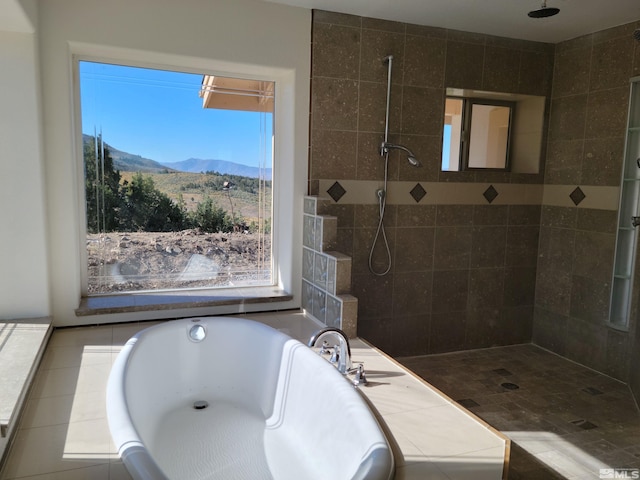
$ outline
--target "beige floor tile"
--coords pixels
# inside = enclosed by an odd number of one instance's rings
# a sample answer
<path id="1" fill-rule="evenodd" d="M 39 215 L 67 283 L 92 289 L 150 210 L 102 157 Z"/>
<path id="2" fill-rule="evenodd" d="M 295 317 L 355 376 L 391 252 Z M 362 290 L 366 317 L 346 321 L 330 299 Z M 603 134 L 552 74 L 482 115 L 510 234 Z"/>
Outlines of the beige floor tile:
<path id="1" fill-rule="evenodd" d="M 20 480 L 111 480 L 109 476 L 109 465 L 103 464 L 105 465 L 100 465 L 57 472 L 40 475 L 25 477 L 20 477 Z"/>
<path id="2" fill-rule="evenodd" d="M 31 399 L 28 401 L 22 421 L 21 428 L 31 428 L 55 425 L 74 422 L 102 419 L 106 419 L 106 397 L 103 391 L 96 391 L 83 394 L 63 395 Z"/>
<path id="3" fill-rule="evenodd" d="M 109 459 L 109 442 L 104 429 L 104 421 L 96 421 L 80 422 L 19 430 L 5 469 L 3 480 L 78 469 L 108 463 Z"/>
<path id="4" fill-rule="evenodd" d="M 113 461 L 110 463 L 109 476 L 109 480 L 132 480 L 132 478 L 126 469 L 126 468 L 122 462 L 118 460 L 119 461 Z"/>
<path id="5" fill-rule="evenodd" d="M 97 345 L 108 345 L 112 344 L 113 326 L 106 326 L 84 327 L 59 329 L 55 330 L 50 341 L 49 346 L 55 347 L 60 346 L 74 346 Z"/>
<path id="6" fill-rule="evenodd" d="M 44 357 L 40 368 L 44 370 L 48 369 L 72 367 L 107 364 L 111 363 L 111 355 L 114 349 L 111 345 L 86 345 L 84 346 L 60 346 L 48 347 Z"/>
<path id="7" fill-rule="evenodd" d="M 96 392 L 104 392 L 106 395 L 106 383 L 111 367 L 111 363 L 106 364 L 92 365 L 83 365 L 76 367 L 59 368 L 46 370 L 41 370 L 38 375 L 30 398 L 41 398 L 45 397 Z"/>
<path id="8" fill-rule="evenodd" d="M 423 462 L 410 464 L 396 468 L 394 480 L 451 480 L 450 477 L 446 476 L 443 472 L 439 470 L 437 466 L 432 463 L 423 461 Z"/>
<path id="9" fill-rule="evenodd" d="M 440 458 L 460 455 L 469 452 L 476 451 L 478 443 L 489 447 L 503 447 L 503 441 L 495 436 L 489 434 L 487 429 L 478 423 L 447 406 L 436 406 L 422 411 L 418 414 L 414 412 L 405 412 L 384 416 L 385 420 L 394 433 L 401 432 L 415 445 L 424 445 L 422 452 L 429 460 L 436 460 Z"/>
<path id="10" fill-rule="evenodd" d="M 445 457 L 433 461 L 440 471 L 446 474 L 448 478 L 459 480 L 489 480 L 501 478 L 503 468 L 495 462 L 495 458 L 498 458 L 505 453 L 503 445 L 494 447 L 473 452 L 469 452 L 459 456 Z"/>
<path id="11" fill-rule="evenodd" d="M 164 322 L 154 322 L 142 322 L 133 324 L 113 325 L 113 331 L 112 344 L 115 346 L 121 346 L 125 344 L 129 339 L 139 332 L 145 329 Z"/>

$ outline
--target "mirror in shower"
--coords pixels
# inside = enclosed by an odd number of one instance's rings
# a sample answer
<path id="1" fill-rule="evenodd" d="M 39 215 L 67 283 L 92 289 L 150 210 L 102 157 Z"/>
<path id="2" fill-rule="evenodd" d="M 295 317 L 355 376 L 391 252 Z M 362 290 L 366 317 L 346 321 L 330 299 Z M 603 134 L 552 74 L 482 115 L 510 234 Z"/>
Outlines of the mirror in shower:
<path id="1" fill-rule="evenodd" d="M 447 88 L 443 130 L 442 157 L 441 170 L 452 172 L 466 170 L 490 170 L 509 171 L 517 173 L 538 173 L 540 168 L 545 102 L 545 97 L 449 88 Z"/>

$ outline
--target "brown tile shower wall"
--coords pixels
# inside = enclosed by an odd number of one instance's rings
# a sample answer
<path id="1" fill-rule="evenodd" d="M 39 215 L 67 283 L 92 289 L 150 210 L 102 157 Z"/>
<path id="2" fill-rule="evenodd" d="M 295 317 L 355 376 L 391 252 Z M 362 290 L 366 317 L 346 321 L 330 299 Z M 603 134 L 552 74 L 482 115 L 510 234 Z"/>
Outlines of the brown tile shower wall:
<path id="1" fill-rule="evenodd" d="M 463 182 L 473 184 L 543 183 L 544 174 L 517 174 L 498 172 L 440 172 L 440 164 L 445 86 L 550 96 L 554 45 L 508 39 L 314 10 L 312 39 L 311 130 L 309 193 L 327 196 L 319 187 L 322 180 L 382 181 L 385 168 L 378 151 L 384 132 L 387 72 L 384 56 L 394 55 L 390 120 L 390 141 L 409 146 L 424 166 L 416 170 L 394 151 L 389 162 L 389 180 L 401 182 Z M 470 204 L 431 204 L 427 200 L 413 204 L 388 204 L 384 220 L 394 266 L 389 274 L 380 278 L 368 272 L 368 257 L 379 219 L 374 190 L 369 201 L 353 204 L 332 203 L 327 212 L 338 217 L 337 250 L 353 257 L 352 292 L 358 299 L 358 334 L 391 354 L 409 355 L 530 342 L 532 328 L 541 205 L 527 205 L 515 198 L 509 205 L 492 203 L 481 197 Z M 379 267 L 386 254 L 380 247 L 374 253 L 374 264 Z M 426 199 L 432 198 L 428 187 Z"/>
<path id="2" fill-rule="evenodd" d="M 533 339 L 535 343 L 583 364 L 622 380 L 628 380 L 633 337 L 635 331 L 636 307 L 631 317 L 631 332 L 618 331 L 607 326 L 611 287 L 617 216 L 617 210 L 581 208 L 579 204 L 575 207 L 544 205 L 542 212 Z M 609 187 L 619 187 L 623 158 L 629 94 L 629 79 L 640 74 L 640 48 L 631 35 L 640 24 L 636 22 L 557 44 L 556 48 L 545 178 L 545 185 L 567 185 Z"/>

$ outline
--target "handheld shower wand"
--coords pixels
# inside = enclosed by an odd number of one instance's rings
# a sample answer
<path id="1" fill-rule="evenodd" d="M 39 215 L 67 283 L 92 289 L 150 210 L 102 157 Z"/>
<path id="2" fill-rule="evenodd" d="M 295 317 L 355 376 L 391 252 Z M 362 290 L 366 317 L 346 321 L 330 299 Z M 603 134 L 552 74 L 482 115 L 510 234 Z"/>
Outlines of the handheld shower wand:
<path id="1" fill-rule="evenodd" d="M 403 145 L 396 144 L 388 142 L 390 104 L 391 82 L 393 55 L 388 55 L 383 61 L 388 63 L 388 77 L 386 107 L 384 139 L 381 144 L 379 153 L 384 159 L 384 186 L 376 191 L 379 209 L 379 219 L 377 228 L 369 255 L 369 269 L 374 275 L 383 276 L 387 274 L 391 269 L 392 256 L 383 223 L 386 203 L 388 176 L 388 163 L 390 150 L 394 149 L 401 150 L 406 153 L 409 164 L 415 167 L 420 167 L 421 165 L 412 151 Z M 373 257 L 376 246 L 381 236 L 384 245 L 386 256 L 386 262 L 384 270 L 380 271 L 375 270 L 373 263 Z"/>

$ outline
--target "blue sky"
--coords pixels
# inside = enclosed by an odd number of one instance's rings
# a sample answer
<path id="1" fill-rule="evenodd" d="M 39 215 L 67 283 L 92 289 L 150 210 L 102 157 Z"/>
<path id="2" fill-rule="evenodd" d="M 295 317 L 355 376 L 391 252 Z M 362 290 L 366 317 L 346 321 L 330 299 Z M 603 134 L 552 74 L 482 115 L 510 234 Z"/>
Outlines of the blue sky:
<path id="1" fill-rule="evenodd" d="M 261 122 L 260 113 L 209 109 L 202 109 L 202 100 L 198 94 L 201 85 L 202 75 L 121 66 L 80 61 L 80 71 L 82 126 L 83 133 L 92 135 L 95 131 L 102 132 L 105 142 L 120 150 L 164 163 L 181 161 L 190 158 L 225 160 L 246 165 L 257 166 L 260 160 L 260 142 Z M 268 113 L 261 123 L 267 123 L 267 154 L 271 153 L 272 115 Z"/>

